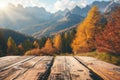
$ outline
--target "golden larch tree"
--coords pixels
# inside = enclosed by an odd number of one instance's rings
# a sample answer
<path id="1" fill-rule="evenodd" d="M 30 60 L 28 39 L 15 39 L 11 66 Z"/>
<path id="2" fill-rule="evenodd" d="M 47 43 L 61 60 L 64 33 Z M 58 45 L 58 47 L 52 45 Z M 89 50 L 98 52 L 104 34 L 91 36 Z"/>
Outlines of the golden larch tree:
<path id="1" fill-rule="evenodd" d="M 15 41 L 11 38 L 13 37 L 9 37 L 7 43 L 7 51 L 8 55 L 16 55 L 18 52 L 17 47 Z"/>
<path id="2" fill-rule="evenodd" d="M 39 49 L 39 43 L 36 41 L 34 41 L 33 44 L 34 47 Z"/>
<path id="3" fill-rule="evenodd" d="M 41 49 L 41 53 L 45 55 L 54 55 L 52 54 L 57 53 L 57 51 L 55 47 L 53 47 L 53 44 L 51 39 L 49 37 L 46 42 L 44 47 Z"/>
<path id="4" fill-rule="evenodd" d="M 48 38 L 46 42 L 44 47 L 49 48 L 53 47 L 53 44 L 50 38 Z"/>
<path id="5" fill-rule="evenodd" d="M 87 17 L 82 21 L 84 22 L 81 22 L 78 26 L 77 32 L 75 36 L 75 38 L 72 43 L 71 46 L 73 50 L 74 53 L 84 52 L 93 51 L 95 48 L 95 36 L 97 33 L 99 28 L 97 27 L 99 27 L 98 23 L 100 22 L 101 16 L 98 8 L 96 7 L 98 6 L 93 6 L 90 11 L 89 10 Z"/>
<path id="6" fill-rule="evenodd" d="M 62 43 L 61 36 L 60 34 L 56 34 L 53 40 L 54 47 L 59 51 L 61 50 Z"/>

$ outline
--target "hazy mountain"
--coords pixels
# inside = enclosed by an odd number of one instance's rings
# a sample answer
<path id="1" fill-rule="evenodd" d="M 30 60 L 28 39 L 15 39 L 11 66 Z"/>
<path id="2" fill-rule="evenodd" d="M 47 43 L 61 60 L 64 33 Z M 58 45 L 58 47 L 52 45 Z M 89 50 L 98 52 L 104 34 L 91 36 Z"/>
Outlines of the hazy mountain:
<path id="1" fill-rule="evenodd" d="M 41 36 L 50 34 L 66 28 L 67 28 L 76 24 L 83 20 L 83 17 L 79 15 L 74 14 L 70 14 L 72 13 L 67 9 L 61 12 L 59 11 L 53 15 L 52 16 L 51 20 L 38 24 L 26 27 L 22 29 L 22 33 L 23 32 L 27 34 L 28 33 L 32 35 L 33 32 L 33 36 L 36 37 L 36 34 L 38 36 L 39 34 L 39 38 Z"/>
<path id="2" fill-rule="evenodd" d="M 71 10 L 68 9 L 66 9 L 63 11 L 60 10 L 55 13 L 54 12 L 54 16 L 61 16 L 59 15 L 64 16 L 67 14 L 65 13 L 67 13 Z"/>
<path id="3" fill-rule="evenodd" d="M 85 17 L 87 14 L 91 7 L 89 5 L 85 6 L 87 7 L 81 8 L 77 6 L 71 10 L 71 13 L 74 14 L 79 15 Z"/>
<path id="4" fill-rule="evenodd" d="M 8 38 L 11 36 L 14 40 L 16 43 L 17 44 L 24 42 L 24 41 L 29 39 L 30 41 L 34 41 L 35 39 L 34 38 L 20 33 L 9 29 L 6 29 L 0 28 L 0 35 L 4 37 L 5 42 L 7 42 Z"/>
<path id="5" fill-rule="evenodd" d="M 21 29 L 25 28 L 25 26 L 29 26 L 39 24 L 45 22 L 50 19 L 52 14 L 48 12 L 43 8 L 33 7 L 29 7 L 23 8 L 22 5 L 18 5 L 17 7 L 12 4 L 9 4 L 7 9 L 5 10 L 0 10 L 0 22 L 1 20 L 0 26 L 5 27 L 3 28 L 8 28 L 16 30 L 20 30 L 21 32 Z"/>
<path id="6" fill-rule="evenodd" d="M 49 26 L 39 31 L 34 33 L 33 36 L 37 38 L 39 38 L 44 35 L 46 35 L 53 34 L 53 33 L 61 31 L 72 26 L 81 22 L 84 18 L 84 16 L 85 18 L 88 12 L 91 8 L 91 7 L 96 5 L 97 6 L 99 7 L 101 12 L 103 12 L 107 5 L 109 5 L 110 2 L 106 1 L 108 2 L 103 1 L 99 2 L 101 1 L 94 1 L 96 2 L 92 2 L 94 3 L 90 5 L 85 6 L 87 7 L 81 8 L 77 6 L 72 9 L 72 10 L 67 12 L 64 17 L 60 17 L 59 19 L 55 21 L 51 24 L 49 24 Z M 60 12 L 62 14 L 60 11 L 56 12 L 59 13 L 60 16 Z M 101 5 L 103 6 L 100 6 Z"/>
<path id="7" fill-rule="evenodd" d="M 40 38 L 40 37 L 45 35 L 49 35 L 53 33 L 57 32 L 61 30 L 63 30 L 72 26 L 79 23 L 80 22 L 85 18 L 79 15 L 73 14 L 71 12 L 67 12 L 69 13 L 65 13 L 67 14 L 62 18 L 53 22 L 52 23 L 51 25 L 46 27 L 46 28 L 39 31 L 33 34 L 34 37 L 36 38 Z"/>
<path id="8" fill-rule="evenodd" d="M 116 6 L 120 6 L 119 0 L 118 2 L 110 1 L 100 1 L 102 2 L 98 1 L 94 1 L 96 2 L 93 2 L 91 6 L 97 5 L 102 13 L 105 12 L 105 9 L 108 13 L 111 9 L 112 8 Z"/>
<path id="9" fill-rule="evenodd" d="M 65 33 L 66 32 L 70 32 L 72 30 L 77 28 L 78 24 L 72 26 L 59 31 L 51 34 L 49 35 L 53 36 L 57 34 Z"/>

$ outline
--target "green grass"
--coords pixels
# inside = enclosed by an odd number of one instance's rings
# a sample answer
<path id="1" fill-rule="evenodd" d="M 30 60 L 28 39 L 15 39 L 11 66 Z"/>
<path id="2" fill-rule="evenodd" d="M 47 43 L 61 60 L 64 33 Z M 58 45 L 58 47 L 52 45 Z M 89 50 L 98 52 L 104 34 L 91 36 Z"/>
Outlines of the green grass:
<path id="1" fill-rule="evenodd" d="M 110 63 L 120 66 L 120 55 L 114 55 L 109 53 L 101 52 L 102 53 L 98 52 L 89 52 L 91 53 L 86 53 L 82 54 L 84 53 L 80 54 L 82 53 L 76 55 L 81 56 L 87 56 L 94 57 L 100 60 Z"/>
<path id="2" fill-rule="evenodd" d="M 62 53 L 58 54 L 54 54 L 53 56 L 74 56 L 74 54 L 70 53 Z"/>

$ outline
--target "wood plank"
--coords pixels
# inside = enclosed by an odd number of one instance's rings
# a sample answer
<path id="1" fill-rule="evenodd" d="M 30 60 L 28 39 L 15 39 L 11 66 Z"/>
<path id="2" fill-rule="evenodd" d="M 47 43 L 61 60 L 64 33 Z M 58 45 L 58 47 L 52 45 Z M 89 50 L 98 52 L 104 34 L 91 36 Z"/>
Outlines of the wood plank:
<path id="1" fill-rule="evenodd" d="M 48 80 L 71 80 L 69 75 L 68 68 L 66 65 L 65 58 L 65 56 L 56 56 L 55 60 L 54 61 L 53 66 L 52 66 L 50 75 Z"/>
<path id="2" fill-rule="evenodd" d="M 74 57 L 73 57 L 68 56 L 70 57 L 66 56 L 68 57 L 63 56 L 57 56 L 55 59 L 54 63 L 51 69 L 51 74 L 50 72 L 49 80 L 92 80 L 91 76 L 90 78 L 90 73 L 88 69 L 78 62 Z"/>
<path id="3" fill-rule="evenodd" d="M 78 62 L 75 58 L 71 56 L 67 56 L 66 59 L 66 63 L 69 68 L 69 69 L 71 80 L 93 80 L 90 75 L 91 75 L 90 71 L 84 66 Z"/>
<path id="4" fill-rule="evenodd" d="M 1 68 L 6 64 L 12 61 L 13 61 L 19 57 L 20 56 L 8 56 L 0 58 L 0 68 Z"/>
<path id="5" fill-rule="evenodd" d="M 0 71 L 4 68 L 10 65 L 17 63 L 22 60 L 30 57 L 28 56 L 21 56 L 23 57 L 17 56 L 7 56 L 9 57 L 4 57 L 4 59 L 0 60 Z"/>
<path id="6" fill-rule="evenodd" d="M 0 72 L 0 80 L 10 80 L 14 79 L 18 77 L 25 72 L 30 68 L 34 66 L 36 62 L 37 63 L 41 58 L 39 57 L 35 57 L 29 60 L 27 60 L 16 65 L 11 67 L 11 68 L 5 70 Z"/>
<path id="7" fill-rule="evenodd" d="M 107 80 L 120 80 L 120 67 L 114 65 L 103 61 L 101 61 L 91 57 L 85 57 L 81 56 L 83 57 L 77 56 L 76 57 L 77 59 L 83 63 L 89 68 L 92 70 L 104 79 Z"/>
<path id="8" fill-rule="evenodd" d="M 91 57 L 87 57 L 75 56 L 75 58 L 71 56 L 57 56 L 54 61 L 52 68 L 51 68 L 51 64 L 52 64 L 53 57 L 51 56 L 5 56 L 7 57 L 0 58 L 0 62 L 3 62 L 5 67 L 1 68 L 0 71 L 0 80 L 95 80 L 93 79 L 98 80 L 95 76 L 95 78 L 93 78 L 93 72 L 91 72 L 91 70 L 93 71 L 97 74 L 105 80 L 120 80 L 120 67 L 116 66 L 112 64 L 107 63 L 103 61 L 101 61 Z M 8 64 L 7 65 L 7 61 L 13 61 Z M 50 75 L 49 74 L 50 67 L 51 69 L 51 70 Z M 50 76 L 48 78 L 48 74 Z M 2 64 L 0 65 L 1 67 L 2 65 Z M 100 78 L 99 80 L 101 80 Z"/>
<path id="9" fill-rule="evenodd" d="M 38 62 L 35 66 L 26 71 L 23 75 L 16 79 L 17 80 L 38 80 L 44 76 L 45 72 L 47 72 L 49 65 L 50 65 L 53 58 L 54 57 L 46 56 L 42 59 L 42 60 Z"/>
<path id="10" fill-rule="evenodd" d="M 0 57 L 0 62 L 4 61 L 5 60 L 14 58 L 19 57 L 21 56 L 3 56 L 5 57 Z"/>

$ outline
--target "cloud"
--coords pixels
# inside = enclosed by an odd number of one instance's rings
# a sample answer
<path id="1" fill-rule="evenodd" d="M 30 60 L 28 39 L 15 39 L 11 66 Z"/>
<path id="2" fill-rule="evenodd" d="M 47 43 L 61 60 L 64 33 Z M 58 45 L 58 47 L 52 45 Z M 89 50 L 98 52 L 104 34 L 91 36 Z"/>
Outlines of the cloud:
<path id="1" fill-rule="evenodd" d="M 54 11 L 63 10 L 67 8 L 71 10 L 73 8 L 77 5 L 81 7 L 83 7 L 87 5 L 87 0 L 79 0 L 77 1 L 73 0 L 75 1 L 71 0 L 57 0 L 54 4 Z"/>
<path id="2" fill-rule="evenodd" d="M 87 0 L 80 0 L 82 1 L 77 1 L 76 4 L 77 5 L 81 7 L 85 7 L 88 3 Z"/>
<path id="3" fill-rule="evenodd" d="M 30 7 L 36 6 L 41 7 L 45 7 L 46 6 L 45 3 L 40 2 L 39 0 L 0 0 L 1 5 L 3 3 L 7 4 L 10 3 L 11 3 L 15 5 L 20 4 L 21 4 L 25 7 L 32 6 Z"/>
<path id="4" fill-rule="evenodd" d="M 64 10 L 66 8 L 70 9 L 74 7 L 76 3 L 74 1 L 66 0 L 58 0 L 60 1 L 56 1 L 54 4 L 54 9 L 57 10 Z"/>
<path id="5" fill-rule="evenodd" d="M 35 6 L 47 8 L 45 9 L 50 12 L 55 12 L 59 10 L 63 10 L 67 8 L 71 10 L 73 8 L 77 5 L 81 7 L 83 7 L 87 5 L 87 0 L 56 0 L 53 4 L 42 2 L 39 0 L 0 0 L 1 5 L 2 3 L 1 2 L 7 3 L 11 3 L 15 5 L 20 4 L 24 6 L 24 7 L 28 7 L 31 6 L 31 7 Z"/>
<path id="6" fill-rule="evenodd" d="M 42 7 L 46 7 L 46 4 L 41 2 L 38 0 L 21 0 L 23 1 L 27 1 L 29 3 L 26 3 L 28 7 L 28 4 L 30 4 L 30 6 L 35 6 Z M 24 4 L 23 2 L 22 4 Z"/>

